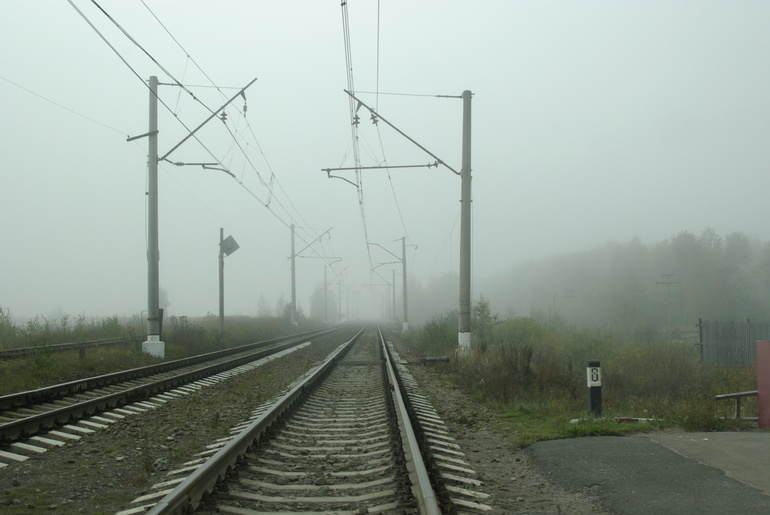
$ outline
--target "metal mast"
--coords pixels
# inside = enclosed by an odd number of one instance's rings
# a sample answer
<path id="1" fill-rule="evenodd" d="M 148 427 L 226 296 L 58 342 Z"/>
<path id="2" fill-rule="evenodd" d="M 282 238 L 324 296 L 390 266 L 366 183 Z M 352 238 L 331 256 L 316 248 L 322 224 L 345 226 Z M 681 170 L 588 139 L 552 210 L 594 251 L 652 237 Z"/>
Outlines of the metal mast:
<path id="1" fill-rule="evenodd" d="M 296 301 L 296 289 L 295 266 L 295 261 L 296 257 L 295 250 L 295 227 L 293 223 L 291 226 L 291 316 L 291 323 L 293 326 L 297 326 Z"/>
<path id="2" fill-rule="evenodd" d="M 407 271 L 406 250 L 405 235 L 402 238 L 402 263 L 403 285 L 402 289 L 403 295 L 403 323 L 402 332 L 406 333 L 408 329 L 407 308 Z"/>
<path id="3" fill-rule="evenodd" d="M 462 95 L 463 103 L 463 134 L 462 138 L 461 199 L 460 270 L 458 343 L 461 351 L 466 351 L 470 349 L 471 341 L 471 102 L 472 94 L 469 90 L 465 90 Z"/>
<path id="4" fill-rule="evenodd" d="M 149 81 L 148 173 L 147 208 L 148 212 L 147 227 L 148 293 L 147 338 L 143 345 L 143 351 L 163 358 L 165 347 L 161 339 L 161 317 L 159 307 L 159 262 L 158 209 L 158 101 L 157 93 L 158 89 L 158 81 L 157 76 L 150 76 Z"/>

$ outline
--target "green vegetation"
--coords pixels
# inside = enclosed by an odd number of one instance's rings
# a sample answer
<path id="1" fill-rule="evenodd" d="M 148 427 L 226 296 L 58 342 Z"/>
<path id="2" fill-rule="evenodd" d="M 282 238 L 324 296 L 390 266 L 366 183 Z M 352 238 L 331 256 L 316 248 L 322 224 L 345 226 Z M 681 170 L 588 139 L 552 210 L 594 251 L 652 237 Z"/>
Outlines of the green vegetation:
<path id="1" fill-rule="evenodd" d="M 575 331 L 564 327 L 558 320 L 549 322 L 528 318 L 501 320 L 490 309 L 488 300 L 483 297 L 473 310 L 474 340 L 471 353 L 456 357 L 457 320 L 456 311 L 432 319 L 410 337 L 411 343 L 424 355 L 450 355 L 453 359 L 447 364 L 439 365 L 450 380 L 476 400 L 496 409 L 501 414 L 501 423 L 517 446 L 525 446 L 539 440 L 590 435 L 616 435 L 676 425 L 687 430 L 710 431 L 745 428 L 749 423 L 722 419 L 732 415 L 733 403 L 713 399 L 716 394 L 757 389 L 754 369 L 729 369 L 701 366 L 694 346 L 680 341 L 669 343 L 656 340 L 615 344 L 601 332 Z M 598 419 L 589 416 L 586 364 L 589 359 L 600 359 L 602 369 L 603 417 Z M 744 416 L 756 415 L 755 399 L 745 399 Z M 614 418 L 650 419 L 646 422 L 615 422 Z"/>
<path id="2" fill-rule="evenodd" d="M 88 320 L 82 315 L 73 320 L 66 314 L 56 321 L 39 316 L 23 325 L 15 324 L 8 310 L 0 307 L 0 349 L 27 347 L 35 348 L 36 352 L 27 358 L 18 360 L 0 361 L 0 395 L 40 388 L 45 386 L 156 363 L 162 361 L 141 352 L 141 342 L 144 336 L 141 320 L 137 317 L 122 321 L 116 316 L 100 320 Z M 301 317 L 299 328 L 293 328 L 286 317 L 226 317 L 224 337 L 219 335 L 219 318 L 213 315 L 194 320 L 172 316 L 164 321 L 163 338 L 166 343 L 166 360 L 172 360 L 269 339 L 282 335 L 322 327 L 319 322 Z M 93 340 L 120 337 L 134 342 L 120 346 L 112 346 L 89 349 L 81 356 L 79 351 L 53 352 L 49 345 Z"/>

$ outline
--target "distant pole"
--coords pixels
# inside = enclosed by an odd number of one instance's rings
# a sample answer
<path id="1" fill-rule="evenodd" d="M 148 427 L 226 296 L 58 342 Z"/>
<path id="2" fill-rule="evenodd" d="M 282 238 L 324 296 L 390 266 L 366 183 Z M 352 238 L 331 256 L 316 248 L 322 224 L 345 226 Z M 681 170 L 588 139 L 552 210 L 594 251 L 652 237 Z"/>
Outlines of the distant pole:
<path id="1" fill-rule="evenodd" d="M 325 264 L 324 269 L 324 323 L 328 326 L 328 290 L 327 267 Z"/>
<path id="2" fill-rule="evenodd" d="M 223 228 L 220 228 L 219 257 L 219 332 L 220 338 L 224 333 L 224 258 L 223 243 L 224 239 L 223 232 Z"/>
<path id="3" fill-rule="evenodd" d="M 148 149 L 147 230 L 148 288 L 147 339 L 145 343 L 154 348 L 145 350 L 151 354 L 163 356 L 164 352 L 160 331 L 159 288 L 159 260 L 158 207 L 158 104 L 158 78 L 152 75 L 149 79 L 149 116 Z"/>
<path id="4" fill-rule="evenodd" d="M 403 323 L 402 332 L 406 333 L 408 329 L 407 306 L 407 267 L 406 252 L 405 235 L 402 238 L 402 264 L 403 284 L 402 288 L 403 292 Z"/>
<path id="5" fill-rule="evenodd" d="M 396 288 L 395 269 L 392 269 L 392 281 L 393 287 L 392 310 L 392 319 L 395 329 L 395 325 L 397 317 L 396 312 L 397 314 L 396 307 Z"/>
<path id="6" fill-rule="evenodd" d="M 470 349 L 471 341 L 471 102 L 472 94 L 468 89 L 462 93 L 463 103 L 462 165 L 461 170 L 461 218 L 460 253 L 460 270 L 458 343 L 461 351 L 466 352 Z"/>
<path id="7" fill-rule="evenodd" d="M 296 299 L 296 289 L 295 266 L 295 227 L 293 223 L 291 226 L 291 296 L 291 323 L 293 326 L 297 326 Z"/>

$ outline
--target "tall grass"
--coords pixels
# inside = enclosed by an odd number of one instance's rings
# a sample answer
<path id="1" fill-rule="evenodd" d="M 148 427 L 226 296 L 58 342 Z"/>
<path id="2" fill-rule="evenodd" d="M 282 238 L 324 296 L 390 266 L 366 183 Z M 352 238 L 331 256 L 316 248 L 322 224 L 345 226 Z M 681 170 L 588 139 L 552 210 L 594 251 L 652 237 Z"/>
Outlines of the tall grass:
<path id="1" fill-rule="evenodd" d="M 569 433 L 565 420 L 588 416 L 586 369 L 588 359 L 601 360 L 603 411 L 607 417 L 654 418 L 692 430 L 717 430 L 724 427 L 725 421 L 719 417 L 731 414 L 732 404 L 713 400 L 715 394 L 757 389 L 754 369 L 722 369 L 703 366 L 693 346 L 681 342 L 665 343 L 659 341 L 615 344 L 602 332 L 573 332 L 560 325 L 526 318 L 494 322 L 490 337 L 483 346 L 475 343 L 467 355 L 459 355 L 443 368 L 445 373 L 459 386 L 481 401 L 500 409 L 510 420 L 523 421 L 522 412 L 541 421 L 559 419 L 557 434 L 563 436 Z M 409 340 L 424 354 L 456 355 L 456 315 L 450 313 L 434 318 Z M 756 413 L 756 406 L 750 400 L 744 412 L 748 417 Z"/>
<path id="2" fill-rule="evenodd" d="M 144 335 L 142 320 L 138 316 L 122 321 L 117 316 L 96 320 L 87 320 L 83 315 L 73 318 L 67 315 L 55 320 L 39 316 L 22 325 L 15 324 L 7 310 L 0 307 L 0 348 L 35 347 L 35 353 L 24 359 L 0 362 L 0 395 L 39 388 L 49 385 L 146 365 L 163 361 L 141 352 L 141 342 Z M 320 322 L 302 318 L 300 327 L 295 327 L 283 318 L 226 317 L 224 334 L 219 333 L 219 317 L 211 316 L 196 319 L 172 316 L 165 319 L 162 338 L 166 343 L 166 361 L 265 340 L 322 326 Z M 66 343 L 101 339 L 110 337 L 134 338 L 135 343 L 123 345 L 88 349 L 82 357 L 79 350 L 52 353 L 50 345 L 57 343 Z"/>
<path id="3" fill-rule="evenodd" d="M 143 333 L 141 322 L 138 317 L 122 320 L 116 315 L 99 319 L 90 319 L 83 315 L 72 316 L 65 313 L 56 319 L 38 315 L 22 324 L 15 323 L 9 310 L 0 306 L 0 349 L 7 349 L 25 347 L 32 347 L 118 337 L 135 337 Z"/>

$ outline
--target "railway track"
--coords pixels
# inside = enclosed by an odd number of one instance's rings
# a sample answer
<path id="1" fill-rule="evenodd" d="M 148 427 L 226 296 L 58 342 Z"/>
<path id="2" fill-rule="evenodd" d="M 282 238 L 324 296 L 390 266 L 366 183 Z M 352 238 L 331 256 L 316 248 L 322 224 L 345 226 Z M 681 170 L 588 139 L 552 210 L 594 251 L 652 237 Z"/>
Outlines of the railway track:
<path id="1" fill-rule="evenodd" d="M 292 349 L 312 339 L 343 329 L 336 328 L 275 339 L 208 354 L 81 380 L 16 394 L 0 396 L 0 468 L 9 463 L 25 460 L 27 455 L 40 453 L 112 423 L 132 413 L 153 407 L 185 392 L 186 385 L 198 383 L 194 388 L 200 388 L 208 378 L 220 377 L 263 358 Z M 154 404 L 145 402 L 154 397 Z"/>
<path id="2" fill-rule="evenodd" d="M 393 351 L 379 332 L 362 330 L 287 391 L 254 412 L 241 424 L 232 429 L 231 436 L 211 445 L 209 449 L 192 458 L 183 469 L 174 471 L 149 494 L 135 500 L 121 515 L 187 513 L 229 513 L 239 515 L 254 515 L 272 513 L 329 513 L 338 514 L 387 513 L 419 514 L 481 513 L 491 508 L 481 502 L 487 495 L 477 491 L 481 484 L 431 406 L 418 393 L 413 380 L 404 367 L 394 364 Z"/>
<path id="3" fill-rule="evenodd" d="M 128 346 L 138 344 L 143 340 L 139 338 L 115 337 L 117 338 L 110 338 L 70 343 L 49 344 L 30 347 L 15 348 L 9 349 L 0 349 L 0 361 L 26 358 L 41 353 L 57 353 L 78 350 L 82 358 L 87 350 L 107 346 Z"/>

